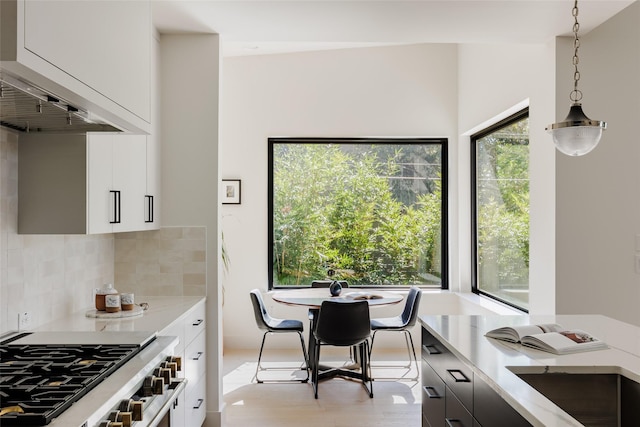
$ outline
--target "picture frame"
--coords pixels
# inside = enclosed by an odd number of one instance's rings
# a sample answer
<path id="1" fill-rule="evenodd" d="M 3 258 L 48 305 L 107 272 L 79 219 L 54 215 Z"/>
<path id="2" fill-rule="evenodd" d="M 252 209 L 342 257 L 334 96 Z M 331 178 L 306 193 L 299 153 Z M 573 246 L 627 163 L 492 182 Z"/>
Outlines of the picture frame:
<path id="1" fill-rule="evenodd" d="M 241 179 L 223 179 L 221 185 L 220 192 L 221 194 L 222 204 L 241 204 Z"/>

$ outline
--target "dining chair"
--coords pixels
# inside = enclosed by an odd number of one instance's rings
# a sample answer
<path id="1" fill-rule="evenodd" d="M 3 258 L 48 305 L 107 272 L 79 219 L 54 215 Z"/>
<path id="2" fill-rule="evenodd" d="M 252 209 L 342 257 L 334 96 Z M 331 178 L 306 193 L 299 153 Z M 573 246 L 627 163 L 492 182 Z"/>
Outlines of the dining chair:
<path id="1" fill-rule="evenodd" d="M 404 308 L 401 314 L 395 317 L 381 318 L 377 318 L 371 319 L 371 329 L 373 332 L 370 349 L 370 353 L 372 352 L 375 340 L 376 334 L 381 331 L 400 332 L 404 334 L 406 344 L 409 355 L 409 361 L 407 365 L 399 367 L 407 369 L 406 375 L 410 372 L 413 360 L 416 367 L 416 376 L 411 378 L 401 377 L 376 377 L 375 379 L 409 380 L 413 381 L 419 379 L 419 368 L 412 337 L 410 330 L 416 323 L 421 296 L 421 290 L 415 286 L 410 288 L 406 299 Z M 387 365 L 374 365 L 378 368 L 396 368 L 399 366 Z"/>
<path id="2" fill-rule="evenodd" d="M 315 280 L 311 282 L 311 288 L 329 288 L 333 281 L 334 280 Z M 338 281 L 343 289 L 349 287 L 348 281 L 342 280 Z M 308 310 L 308 317 L 311 323 L 313 323 L 313 319 L 314 315 L 313 310 Z M 354 359 L 353 349 L 350 346 L 349 353 L 349 360 L 353 361 Z"/>
<path id="3" fill-rule="evenodd" d="M 314 339 L 314 351 L 312 365 L 312 382 L 315 398 L 318 399 L 318 386 L 320 351 L 322 345 L 327 345 L 343 347 L 351 347 L 356 346 L 359 350 L 359 359 L 362 383 L 369 396 L 373 398 L 373 391 L 368 362 L 369 356 L 369 339 L 371 335 L 369 308 L 368 301 L 343 302 L 335 301 L 323 301 L 319 311 L 315 329 L 313 333 Z"/>
<path id="4" fill-rule="evenodd" d="M 250 292 L 256 323 L 259 329 L 264 331 L 263 335 L 257 363 L 256 372 L 254 377 L 258 383 L 269 382 L 307 382 L 309 379 L 309 360 L 302 333 L 303 331 L 303 324 L 300 320 L 274 318 L 267 312 L 261 292 L 256 288 Z M 269 368 L 261 366 L 261 360 L 267 335 L 275 333 L 297 333 L 300 339 L 304 361 L 304 366 L 300 368 L 285 367 Z M 293 370 L 306 371 L 306 378 L 300 379 L 260 379 L 258 375 L 260 371 L 279 370 Z"/>

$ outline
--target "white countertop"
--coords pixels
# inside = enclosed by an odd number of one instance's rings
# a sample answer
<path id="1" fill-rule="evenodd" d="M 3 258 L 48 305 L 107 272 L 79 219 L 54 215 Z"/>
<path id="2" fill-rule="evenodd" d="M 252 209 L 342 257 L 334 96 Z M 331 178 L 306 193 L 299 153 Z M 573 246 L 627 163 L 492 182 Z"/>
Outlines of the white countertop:
<path id="1" fill-rule="evenodd" d="M 497 392 L 506 401 L 535 426 L 553 427 L 582 425 L 559 408 L 514 374 L 508 367 L 519 372 L 542 372 L 546 369 L 551 372 L 596 373 L 617 373 L 640 383 L 640 328 L 600 315 L 514 316 L 497 315 L 492 316 L 435 315 L 431 316 L 420 316 L 420 323 Z M 608 344 L 610 348 L 606 349 L 559 356 L 522 346 L 487 338 L 483 334 L 495 328 L 540 323 L 558 323 L 569 329 L 575 328 L 585 330 Z"/>
<path id="2" fill-rule="evenodd" d="M 78 331 L 92 331 L 96 332 L 105 331 L 136 332 L 158 332 L 164 329 L 203 299 L 205 297 L 146 297 L 136 295 L 136 303 L 149 303 L 149 309 L 139 316 L 110 319 L 86 317 L 86 312 L 95 308 L 89 306 L 63 318 L 46 324 L 33 330 L 38 332 L 47 331 L 63 331 L 67 332 Z"/>

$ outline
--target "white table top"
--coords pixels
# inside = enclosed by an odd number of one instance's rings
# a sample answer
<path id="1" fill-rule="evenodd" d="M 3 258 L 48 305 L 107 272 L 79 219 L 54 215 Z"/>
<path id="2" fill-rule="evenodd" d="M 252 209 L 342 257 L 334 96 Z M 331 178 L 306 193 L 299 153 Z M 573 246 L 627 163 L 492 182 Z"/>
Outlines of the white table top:
<path id="1" fill-rule="evenodd" d="M 517 376 L 515 372 L 618 373 L 640 383 L 640 328 L 601 315 L 512 316 L 498 315 L 492 316 L 436 315 L 419 317 L 420 323 L 487 383 L 505 400 L 535 426 L 551 427 L 580 426 L 576 421 Z M 582 329 L 606 342 L 611 348 L 559 356 L 538 350 L 485 337 L 485 333 L 495 328 L 540 323 L 558 323 L 569 329 Z"/>
<path id="2" fill-rule="evenodd" d="M 384 291 L 380 291 L 373 289 L 361 290 L 353 288 L 347 288 L 343 289 L 340 295 L 336 297 L 331 296 L 328 288 L 306 288 L 302 289 L 292 289 L 273 292 L 271 295 L 274 301 L 288 305 L 303 306 L 314 308 L 319 308 L 323 301 L 331 300 L 332 301 L 355 301 L 349 298 L 349 294 L 354 293 L 360 293 L 364 292 L 380 296 L 383 298 L 367 299 L 370 306 L 376 306 L 394 304 L 398 303 L 403 300 L 403 296 L 392 292 Z"/>

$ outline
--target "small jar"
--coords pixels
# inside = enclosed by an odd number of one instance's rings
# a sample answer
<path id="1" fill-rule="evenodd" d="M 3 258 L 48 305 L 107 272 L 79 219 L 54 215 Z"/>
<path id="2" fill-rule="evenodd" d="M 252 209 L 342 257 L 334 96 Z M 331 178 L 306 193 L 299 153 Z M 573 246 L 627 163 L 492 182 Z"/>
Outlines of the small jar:
<path id="1" fill-rule="evenodd" d="M 121 303 L 121 307 L 123 311 L 128 311 L 133 310 L 134 306 L 134 294 L 132 293 L 124 293 L 120 294 Z"/>
<path id="2" fill-rule="evenodd" d="M 105 299 L 106 295 L 110 295 L 119 293 L 114 289 L 112 284 L 107 284 L 102 288 L 95 290 L 95 304 L 96 310 L 101 311 L 105 311 L 106 309 Z"/>
<path id="3" fill-rule="evenodd" d="M 105 295 L 105 311 L 109 313 L 117 312 L 121 311 L 121 304 L 120 295 L 118 294 L 107 294 L 109 295 Z"/>

